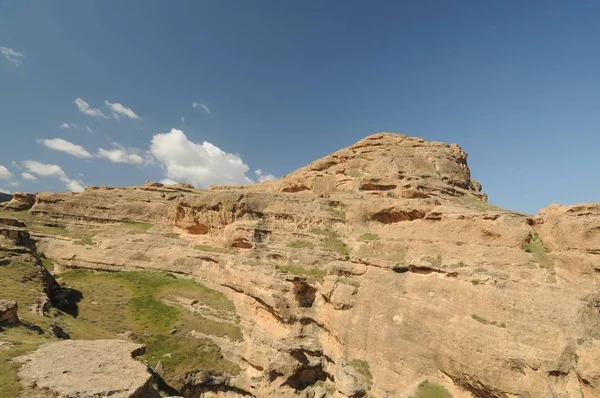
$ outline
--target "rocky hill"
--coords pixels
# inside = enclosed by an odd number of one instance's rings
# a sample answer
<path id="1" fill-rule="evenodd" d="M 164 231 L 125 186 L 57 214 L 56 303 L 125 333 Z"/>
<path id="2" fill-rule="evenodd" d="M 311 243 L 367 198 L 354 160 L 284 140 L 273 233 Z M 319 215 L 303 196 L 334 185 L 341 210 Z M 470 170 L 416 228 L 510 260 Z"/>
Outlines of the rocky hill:
<path id="1" fill-rule="evenodd" d="M 16 228 L 32 236 L 32 265 L 47 264 L 68 296 L 65 303 L 46 292 L 53 305 L 46 316 L 25 311 L 20 301 L 32 301 L 19 289 L 12 289 L 17 261 L 0 259 L 0 299 L 18 301 L 21 320 L 31 325 L 41 325 L 43 334 L 29 340 L 25 349 L 0 352 L 7 359 L 30 353 L 27 367 L 12 359 L 0 387 L 30 397 L 36 385 L 57 394 L 65 394 L 65 374 L 41 381 L 35 379 L 36 359 L 62 351 L 47 330 L 50 321 L 82 344 L 68 348 L 72 356 L 88 339 L 127 339 L 146 348 L 141 357 L 152 375 L 153 386 L 124 358 L 137 379 L 118 392 L 124 396 L 149 396 L 151 390 L 180 396 L 333 397 L 600 397 L 600 205 L 551 206 L 532 216 L 490 206 L 480 184 L 471 178 L 466 154 L 459 146 L 380 132 L 276 180 L 245 187 L 218 186 L 199 191 L 186 184 L 170 186 L 150 182 L 134 188 L 89 187 L 81 193 L 16 194 L 1 213 L 4 218 L 19 219 L 26 224 Z M 20 327 L 13 326 L 0 333 L 0 339 L 13 346 L 24 338 Z M 5 247 L 15 247 L 19 234 L 6 232 Z M 77 397 L 93 393 L 79 389 Z"/>

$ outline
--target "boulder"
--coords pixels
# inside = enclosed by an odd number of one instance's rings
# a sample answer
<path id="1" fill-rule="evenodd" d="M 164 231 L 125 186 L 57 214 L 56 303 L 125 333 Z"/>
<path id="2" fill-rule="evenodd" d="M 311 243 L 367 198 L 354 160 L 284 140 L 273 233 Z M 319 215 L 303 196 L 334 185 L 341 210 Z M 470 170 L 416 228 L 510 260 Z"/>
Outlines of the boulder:
<path id="1" fill-rule="evenodd" d="M 89 397 L 134 398 L 159 397 L 151 384 L 151 375 L 145 365 L 132 357 L 144 352 L 144 346 L 121 340 L 65 340 L 41 345 L 37 350 L 28 355 L 15 358 L 15 361 L 23 364 L 18 373 L 19 378 L 25 386 L 43 389 L 65 398 L 85 398 Z"/>
<path id="2" fill-rule="evenodd" d="M 8 300 L 0 300 L 0 324 L 4 323 L 9 324 L 14 324 L 19 323 L 18 313 L 18 307 L 17 302 Z"/>
<path id="3" fill-rule="evenodd" d="M 32 194 L 19 192 L 14 192 L 12 198 L 8 203 L 4 205 L 4 210 L 15 211 L 21 211 L 30 209 L 35 203 L 36 199 L 36 195 Z"/>

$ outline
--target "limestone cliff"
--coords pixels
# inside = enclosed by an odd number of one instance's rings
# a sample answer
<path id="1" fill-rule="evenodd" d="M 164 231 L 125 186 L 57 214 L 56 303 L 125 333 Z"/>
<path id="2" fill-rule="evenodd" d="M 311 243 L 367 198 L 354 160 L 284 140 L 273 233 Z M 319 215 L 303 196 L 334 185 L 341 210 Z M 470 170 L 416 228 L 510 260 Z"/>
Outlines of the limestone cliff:
<path id="1" fill-rule="evenodd" d="M 478 183 L 471 178 L 466 153 L 458 146 L 380 132 L 276 180 L 245 187 L 220 186 L 205 190 L 151 183 L 131 188 L 88 187 L 83 193 L 39 193 L 28 214 L 48 225 L 93 230 L 84 245 L 75 234 L 52 234 L 42 228 L 32 232 L 40 250 L 54 261 L 56 272 L 77 268 L 111 271 L 160 270 L 197 280 L 233 300 L 243 339 L 237 340 L 207 335 L 240 370 L 236 375 L 188 376 L 184 396 L 218 394 L 265 397 L 301 396 L 412 397 L 426 381 L 455 397 L 595 397 L 600 395 L 600 294 L 598 287 L 600 244 L 600 205 L 550 206 L 535 217 L 491 206 Z M 124 225 L 145 226 L 142 232 L 118 228 Z M 23 198 L 10 202 L 23 210 Z"/>

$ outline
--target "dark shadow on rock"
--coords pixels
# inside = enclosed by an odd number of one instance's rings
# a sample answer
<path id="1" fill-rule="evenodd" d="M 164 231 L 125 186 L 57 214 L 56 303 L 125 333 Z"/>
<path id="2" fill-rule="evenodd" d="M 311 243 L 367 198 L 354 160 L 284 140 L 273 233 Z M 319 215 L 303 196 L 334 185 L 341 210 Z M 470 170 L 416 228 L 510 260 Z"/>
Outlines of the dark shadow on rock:
<path id="1" fill-rule="evenodd" d="M 75 289 L 61 287 L 57 289 L 52 292 L 51 302 L 54 307 L 76 318 L 79 315 L 78 304 L 83 298 L 83 293 Z"/>

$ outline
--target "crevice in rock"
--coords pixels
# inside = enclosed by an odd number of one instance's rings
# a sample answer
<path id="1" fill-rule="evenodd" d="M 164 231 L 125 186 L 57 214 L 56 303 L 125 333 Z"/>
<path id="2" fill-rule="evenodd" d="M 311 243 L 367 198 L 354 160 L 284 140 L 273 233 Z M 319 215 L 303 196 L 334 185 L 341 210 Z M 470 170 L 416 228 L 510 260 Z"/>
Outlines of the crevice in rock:
<path id="1" fill-rule="evenodd" d="M 325 381 L 329 376 L 323 369 L 321 364 L 313 366 L 301 366 L 292 373 L 286 380 L 282 385 L 288 386 L 296 390 L 303 390 L 313 385 L 319 381 Z"/>
<path id="2" fill-rule="evenodd" d="M 300 307 L 308 308 L 312 306 L 315 300 L 316 296 L 316 289 L 305 282 L 300 280 L 293 280 L 294 290 L 294 294 L 297 302 Z"/>
<path id="3" fill-rule="evenodd" d="M 415 209 L 406 211 L 395 209 L 385 209 L 371 215 L 370 219 L 380 222 L 384 224 L 388 224 L 400 222 L 405 221 L 411 221 L 424 218 L 426 214 L 423 211 Z"/>

